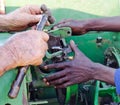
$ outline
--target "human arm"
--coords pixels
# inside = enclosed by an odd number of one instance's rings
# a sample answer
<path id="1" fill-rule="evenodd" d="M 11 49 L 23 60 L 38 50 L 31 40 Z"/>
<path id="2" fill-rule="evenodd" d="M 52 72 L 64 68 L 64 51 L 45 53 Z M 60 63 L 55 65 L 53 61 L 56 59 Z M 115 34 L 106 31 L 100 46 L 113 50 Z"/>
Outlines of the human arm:
<path id="1" fill-rule="evenodd" d="M 40 6 L 36 5 L 30 5 L 26 6 L 19 8 L 12 12 L 5 15 L 0 15 L 0 31 L 20 31 L 32 26 L 37 24 L 39 21 L 41 17 L 41 15 L 39 15 L 43 12 L 40 10 Z"/>
<path id="2" fill-rule="evenodd" d="M 43 32 L 35 31 L 37 30 L 28 30 L 30 31 L 21 32 L 14 35 L 8 39 L 4 45 L 0 46 L 0 76 L 6 72 L 8 70 L 14 68 L 18 66 L 33 65 L 38 65 L 42 63 L 42 58 L 43 58 L 48 47 L 47 46 L 47 41 L 49 38 L 47 34 Z"/>
<path id="3" fill-rule="evenodd" d="M 59 69 L 60 70 L 61 68 L 61 71 L 55 73 L 44 78 L 45 83 L 48 85 L 53 85 L 58 88 L 63 88 L 73 84 L 75 84 L 88 81 L 88 80 L 92 80 L 93 79 L 103 81 L 108 83 L 114 85 L 114 79 L 115 69 L 108 67 L 98 63 L 95 63 L 88 58 L 80 51 L 79 50 L 76 46 L 72 40 L 70 44 L 71 46 L 71 47 L 75 53 L 75 55 L 74 59 L 68 62 L 58 63 L 45 66 L 46 71 L 47 70 L 55 68 L 55 69 Z"/>
<path id="4" fill-rule="evenodd" d="M 70 20 L 72 19 L 68 20 L 64 20 L 54 26 L 54 28 L 61 27 L 71 27 L 72 29 L 73 35 L 78 35 L 83 34 L 89 31 L 118 31 L 116 32 L 120 31 L 120 16 L 115 16 L 113 17 L 98 18 L 94 19 L 78 20 Z"/>

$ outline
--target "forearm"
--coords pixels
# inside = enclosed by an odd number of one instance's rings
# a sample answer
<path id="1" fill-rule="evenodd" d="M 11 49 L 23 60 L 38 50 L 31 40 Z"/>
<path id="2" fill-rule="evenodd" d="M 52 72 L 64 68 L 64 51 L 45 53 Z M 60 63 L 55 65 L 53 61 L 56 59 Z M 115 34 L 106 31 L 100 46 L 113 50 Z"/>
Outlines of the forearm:
<path id="1" fill-rule="evenodd" d="M 95 69 L 94 76 L 93 78 L 97 80 L 98 80 L 114 85 L 115 84 L 114 81 L 115 69 L 105 66 L 101 64 L 96 63 L 96 65 L 94 69 Z"/>
<path id="2" fill-rule="evenodd" d="M 87 31 L 120 31 L 120 16 L 117 16 L 113 17 L 109 17 L 103 18 L 93 19 L 87 20 L 86 25 L 85 27 Z"/>
<path id="3" fill-rule="evenodd" d="M 0 46 L 0 76 L 4 74 L 6 71 L 15 67 L 16 67 L 16 63 L 14 59 L 14 57 L 10 51 L 5 47 L 7 46 Z"/>

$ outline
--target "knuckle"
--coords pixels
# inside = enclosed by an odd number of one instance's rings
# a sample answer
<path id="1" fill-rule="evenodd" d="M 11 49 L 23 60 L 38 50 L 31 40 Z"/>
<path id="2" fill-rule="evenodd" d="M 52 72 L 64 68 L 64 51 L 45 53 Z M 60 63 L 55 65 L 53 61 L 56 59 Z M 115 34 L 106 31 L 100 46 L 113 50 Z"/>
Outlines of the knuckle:
<path id="1" fill-rule="evenodd" d="M 59 66 L 59 64 L 56 64 L 55 67 L 58 68 Z"/>
<path id="2" fill-rule="evenodd" d="M 65 76 L 67 76 L 69 74 L 70 70 L 71 69 L 64 69 L 63 72 Z M 66 77 L 65 77 L 65 78 L 66 78 Z"/>
<path id="3" fill-rule="evenodd" d="M 43 42 L 43 48 L 42 46 L 43 50 L 43 52 L 42 50 L 43 54 L 44 56 L 48 48 L 48 44 L 45 42 Z"/>
<path id="4" fill-rule="evenodd" d="M 63 87 L 65 88 L 69 85 L 66 84 L 64 84 Z"/>
<path id="5" fill-rule="evenodd" d="M 62 83 L 62 80 L 58 80 L 58 81 L 55 82 L 59 84 Z"/>
<path id="6" fill-rule="evenodd" d="M 67 67 L 71 67 L 71 66 L 73 63 L 73 61 L 71 61 L 67 63 L 66 64 Z"/>
<path id="7" fill-rule="evenodd" d="M 42 31 L 40 32 L 43 39 L 43 40 L 47 42 L 49 39 L 49 35 L 46 33 Z"/>
<path id="8" fill-rule="evenodd" d="M 68 66 L 69 67 L 73 67 L 74 65 L 74 60 L 70 62 Z"/>
<path id="9" fill-rule="evenodd" d="M 67 75 L 67 74 L 69 70 L 64 69 L 62 73 L 63 75 Z"/>
<path id="10" fill-rule="evenodd" d="M 41 64 L 42 64 L 43 60 L 42 58 L 40 61 L 39 59 L 38 65 Z"/>
<path id="11" fill-rule="evenodd" d="M 70 73 L 70 69 L 67 69 L 66 71 L 65 69 L 65 73 L 66 75 Z"/>
<path id="12" fill-rule="evenodd" d="M 65 80 L 69 80 L 70 78 L 70 76 L 66 76 L 65 79 Z"/>

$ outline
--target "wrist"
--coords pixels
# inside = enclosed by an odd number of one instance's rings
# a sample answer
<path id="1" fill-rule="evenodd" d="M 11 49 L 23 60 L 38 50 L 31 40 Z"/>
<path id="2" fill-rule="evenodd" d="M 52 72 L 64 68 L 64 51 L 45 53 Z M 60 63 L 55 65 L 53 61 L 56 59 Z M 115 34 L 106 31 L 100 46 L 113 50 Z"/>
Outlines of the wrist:
<path id="1" fill-rule="evenodd" d="M 94 69 L 95 72 L 93 74 L 93 79 L 98 80 L 109 83 L 113 85 L 114 85 L 114 79 L 115 69 L 108 67 L 98 63 L 95 63 L 95 68 L 94 66 L 95 71 Z"/>
<path id="2" fill-rule="evenodd" d="M 95 19 L 87 19 L 89 20 L 84 20 L 86 21 L 85 24 L 85 30 L 88 31 L 94 31 L 94 27 L 97 25 L 95 25 L 96 23 Z"/>
<path id="3" fill-rule="evenodd" d="M 86 31 L 100 31 L 104 30 L 105 26 L 104 21 L 102 25 L 102 19 L 89 19 L 86 21 L 85 19 L 86 22 L 85 27 Z"/>
<path id="4" fill-rule="evenodd" d="M 4 45 L 0 47 L 0 53 L 1 57 L 0 60 L 1 64 L 0 69 L 0 75 L 4 74 L 4 73 L 10 69 L 15 68 L 17 65 L 17 61 L 14 55 L 11 51 L 12 50 L 8 50 L 10 49 L 5 45 Z"/>

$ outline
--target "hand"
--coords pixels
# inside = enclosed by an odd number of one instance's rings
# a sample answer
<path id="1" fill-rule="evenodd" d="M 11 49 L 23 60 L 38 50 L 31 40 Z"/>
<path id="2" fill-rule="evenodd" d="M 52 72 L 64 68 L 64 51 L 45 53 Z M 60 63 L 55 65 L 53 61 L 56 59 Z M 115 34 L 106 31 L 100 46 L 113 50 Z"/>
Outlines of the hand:
<path id="1" fill-rule="evenodd" d="M 87 31 L 86 27 L 85 27 L 87 23 L 87 21 L 81 20 L 83 21 L 73 20 L 64 20 L 54 26 L 53 29 L 63 27 L 71 27 L 72 31 L 72 34 L 75 35 L 85 34 Z"/>
<path id="2" fill-rule="evenodd" d="M 81 52 L 79 50 L 76 46 L 72 40 L 70 44 L 71 46 L 71 47 L 75 53 L 75 55 L 74 60 L 67 62 L 53 64 L 45 66 L 46 69 L 53 69 L 53 68 L 57 69 L 61 69 L 62 70 L 56 73 L 51 75 L 44 78 L 44 82 L 48 85 L 53 85 L 57 87 L 58 88 L 64 88 L 70 85 L 75 84 L 82 82 L 89 81 L 87 80 L 93 79 L 94 74 L 93 76 L 95 69 L 94 71 L 95 64 L 96 63 L 94 63 L 89 59 Z"/>
<path id="3" fill-rule="evenodd" d="M 43 58 L 48 47 L 47 44 L 47 42 L 49 38 L 47 34 L 46 33 L 33 30 L 28 30 L 30 31 L 22 32 L 18 33 L 14 35 L 11 37 L 10 38 L 5 44 L 6 45 L 4 45 L 7 50 L 11 55 L 13 57 L 11 57 L 14 61 L 14 66 L 12 67 L 20 66 L 31 65 L 38 65 L 42 63 L 42 58 Z"/>
<path id="4" fill-rule="evenodd" d="M 7 24 L 6 22 L 7 25 L 5 30 L 8 31 L 18 31 L 23 30 L 34 25 L 36 25 L 36 23 L 38 23 L 41 17 L 41 15 L 39 15 L 43 12 L 40 10 L 40 6 L 36 5 L 28 5 L 30 6 L 26 6 L 18 9 L 6 15 L 6 18 L 7 22 L 6 20 Z"/>

